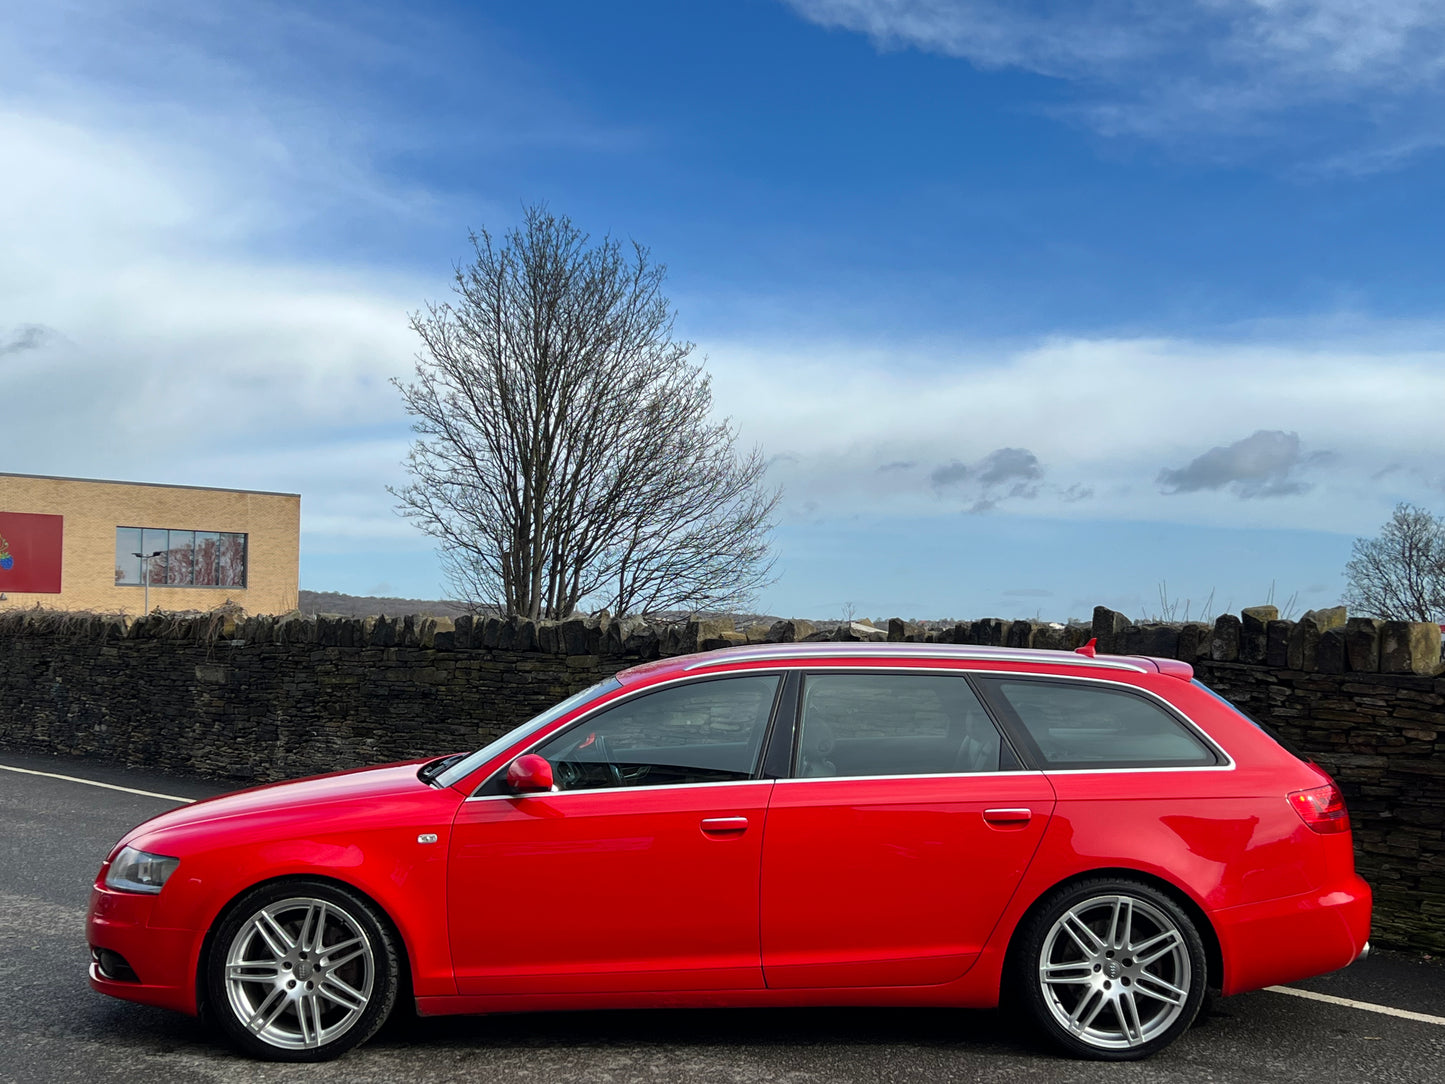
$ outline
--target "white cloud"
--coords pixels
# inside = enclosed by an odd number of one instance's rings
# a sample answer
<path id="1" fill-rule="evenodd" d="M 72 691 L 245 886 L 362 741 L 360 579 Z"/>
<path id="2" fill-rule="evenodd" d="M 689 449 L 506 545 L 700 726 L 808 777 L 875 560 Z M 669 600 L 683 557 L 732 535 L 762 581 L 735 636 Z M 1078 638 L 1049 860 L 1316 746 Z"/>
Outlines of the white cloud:
<path id="1" fill-rule="evenodd" d="M 1201 133 L 1230 141 L 1262 136 L 1269 145 L 1300 138 L 1300 109 L 1349 106 L 1360 126 L 1374 133 L 1349 151 L 1330 151 L 1316 167 L 1358 172 L 1392 167 L 1411 154 L 1445 142 L 1445 128 L 1436 121 L 1445 74 L 1445 6 L 1434 0 L 1203 0 L 1145 4 L 1132 0 L 1087 0 L 1066 4 L 1031 0 L 785 0 L 804 17 L 821 25 L 867 34 L 880 48 L 910 47 L 965 59 L 981 68 L 1017 68 L 1073 82 L 1080 97 L 1068 110 L 1107 135 L 1132 134 L 1194 145 Z"/>
<path id="2" fill-rule="evenodd" d="M 1391 326 L 1357 329 L 1323 346 L 1307 328 L 1290 337 L 1279 327 L 1264 342 L 1057 338 L 1034 346 L 962 349 L 915 342 L 886 353 L 845 346 L 707 342 L 719 408 L 735 417 L 745 440 L 761 442 L 775 458 L 771 476 L 785 486 L 787 513 L 812 520 L 895 515 L 943 518 L 968 510 L 980 495 L 950 501 L 950 481 L 965 487 L 986 456 L 1004 448 L 1027 451 L 1039 471 L 1036 498 L 1008 504 L 1011 514 L 1089 519 L 1153 520 L 1241 527 L 1296 527 L 1351 534 L 1372 532 L 1398 498 L 1427 504 L 1439 477 L 1439 404 L 1445 401 L 1445 342 Z M 1165 496 L 1156 481 L 1161 467 L 1188 464 L 1210 448 L 1228 446 L 1259 430 L 1294 433 L 1304 450 L 1287 464 L 1270 461 L 1282 490 L 1303 479 L 1309 487 L 1268 500 L 1240 500 L 1235 487 L 1187 487 Z M 1400 465 L 1383 482 L 1374 475 L 1389 465 Z"/>

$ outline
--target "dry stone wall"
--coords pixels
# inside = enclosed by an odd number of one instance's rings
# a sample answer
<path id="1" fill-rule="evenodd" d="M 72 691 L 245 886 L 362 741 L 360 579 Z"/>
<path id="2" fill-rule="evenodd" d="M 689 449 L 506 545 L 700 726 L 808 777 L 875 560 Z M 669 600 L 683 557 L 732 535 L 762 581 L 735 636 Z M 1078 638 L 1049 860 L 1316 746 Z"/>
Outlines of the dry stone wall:
<path id="1" fill-rule="evenodd" d="M 1090 625 L 1063 626 L 991 618 L 940 628 L 893 620 L 887 630 L 851 623 L 823 633 L 801 620 L 743 629 L 704 620 L 667 625 L 607 618 L 540 623 L 511 619 L 284 617 L 108 618 L 35 612 L 0 616 L 0 748 L 88 756 L 173 771 L 197 772 L 246 784 L 476 747 L 560 699 L 629 666 L 659 657 L 746 643 L 830 638 L 943 642 L 1071 650 L 1094 636 L 1099 651 L 1184 659 L 1212 687 L 1313 757 L 1342 784 L 1354 817 L 1359 866 L 1377 893 L 1376 939 L 1445 952 L 1445 691 L 1438 626 L 1348 618 L 1342 608 L 1283 622 L 1271 607 L 1258 607 L 1205 624 L 1137 624 L 1101 606 Z"/>

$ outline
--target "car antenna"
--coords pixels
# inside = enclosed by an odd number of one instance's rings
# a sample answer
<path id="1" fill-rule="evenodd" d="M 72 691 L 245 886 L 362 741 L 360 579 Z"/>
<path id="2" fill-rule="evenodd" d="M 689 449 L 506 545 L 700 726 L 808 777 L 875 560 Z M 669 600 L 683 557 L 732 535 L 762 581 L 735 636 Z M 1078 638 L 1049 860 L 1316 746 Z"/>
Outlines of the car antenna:
<path id="1" fill-rule="evenodd" d="M 1088 642 L 1075 649 L 1076 653 L 1092 658 L 1096 657 L 1096 649 L 1097 637 L 1092 637 Z"/>

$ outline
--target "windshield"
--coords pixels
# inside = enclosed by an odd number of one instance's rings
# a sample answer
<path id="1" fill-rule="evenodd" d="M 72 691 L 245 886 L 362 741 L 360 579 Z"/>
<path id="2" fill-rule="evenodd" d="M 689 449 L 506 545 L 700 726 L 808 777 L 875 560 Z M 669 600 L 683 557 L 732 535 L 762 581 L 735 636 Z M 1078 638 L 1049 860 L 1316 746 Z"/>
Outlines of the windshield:
<path id="1" fill-rule="evenodd" d="M 498 738 L 483 748 L 466 756 L 436 777 L 435 784 L 440 787 L 452 786 L 511 745 L 530 735 L 539 731 L 555 720 L 583 705 L 622 686 L 615 678 L 608 678 L 562 701 Z"/>

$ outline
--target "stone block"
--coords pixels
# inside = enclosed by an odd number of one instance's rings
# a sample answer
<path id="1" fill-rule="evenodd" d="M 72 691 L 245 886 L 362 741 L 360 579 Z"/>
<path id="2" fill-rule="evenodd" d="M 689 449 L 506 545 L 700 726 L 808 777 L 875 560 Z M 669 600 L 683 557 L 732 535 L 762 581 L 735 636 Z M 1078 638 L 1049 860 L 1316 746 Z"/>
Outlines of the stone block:
<path id="1" fill-rule="evenodd" d="M 467 649 L 473 647 L 473 633 L 476 620 L 471 614 L 457 616 L 454 621 L 454 637 L 453 641 L 455 649 Z"/>
<path id="2" fill-rule="evenodd" d="M 1202 658 L 1209 659 L 1209 647 L 1212 627 L 1201 622 L 1187 622 L 1180 627 L 1176 658 L 1192 663 Z"/>
<path id="3" fill-rule="evenodd" d="M 367 642 L 367 646 L 376 647 L 390 647 L 395 646 L 397 638 L 397 621 L 384 615 L 374 617 Z"/>
<path id="4" fill-rule="evenodd" d="M 1316 659 L 1316 670 L 1322 674 L 1336 675 L 1345 673 L 1348 667 L 1346 640 L 1346 630 L 1342 627 L 1335 627 L 1321 632 Z"/>
<path id="5" fill-rule="evenodd" d="M 562 622 L 557 628 L 558 634 L 558 647 L 554 649 L 568 655 L 580 655 L 595 654 L 600 645 L 600 633 L 596 623 L 589 629 L 588 622 L 580 616 L 574 616 Z M 593 633 L 599 633 L 595 638 Z"/>
<path id="6" fill-rule="evenodd" d="M 1322 633 L 1330 628 L 1343 627 L 1346 623 L 1348 615 L 1346 606 L 1337 606 L 1328 608 L 1307 611 L 1302 619 L 1311 619 Z"/>
<path id="7" fill-rule="evenodd" d="M 1387 621 L 1382 624 L 1380 642 L 1380 670 L 1385 673 L 1402 674 L 1433 675 L 1441 671 L 1441 632 L 1438 624 L 1426 622 Z"/>
<path id="8" fill-rule="evenodd" d="M 1220 614 L 1216 620 L 1210 640 L 1210 659 L 1214 661 L 1238 661 L 1240 655 L 1241 619 L 1231 614 Z"/>
<path id="9" fill-rule="evenodd" d="M 1272 606 L 1247 607 L 1240 612 L 1241 622 L 1240 645 L 1238 661 L 1253 664 L 1262 664 L 1266 661 L 1267 641 L 1267 626 L 1269 621 L 1278 619 L 1277 609 Z"/>
<path id="10" fill-rule="evenodd" d="M 1323 631 L 1314 618 L 1307 614 L 1291 630 L 1286 648 L 1286 665 L 1290 670 L 1310 672 L 1318 669 L 1318 652 Z"/>
<path id="11" fill-rule="evenodd" d="M 1099 654 L 1117 653 L 1118 638 L 1123 629 L 1133 624 L 1126 616 L 1103 606 L 1095 606 L 1093 613 L 1091 637 L 1097 639 L 1096 650 Z"/>
<path id="12" fill-rule="evenodd" d="M 1064 626 L 1054 623 L 1035 624 L 1032 637 L 1028 646 L 1046 650 L 1066 651 L 1070 649 L 1068 638 L 1068 629 Z"/>
<path id="13" fill-rule="evenodd" d="M 1006 640 L 1008 623 L 999 618 L 985 618 L 972 623 L 970 627 L 969 638 L 967 642 L 983 646 L 1003 646 Z"/>
<path id="14" fill-rule="evenodd" d="M 1346 648 L 1346 661 L 1349 670 L 1355 672 L 1378 672 L 1380 657 L 1380 630 L 1381 622 L 1372 618 L 1349 618 L 1344 628 Z"/>
<path id="15" fill-rule="evenodd" d="M 1181 631 L 1179 626 L 1167 623 L 1152 623 L 1147 625 L 1139 626 L 1141 634 L 1137 653 L 1148 657 L 1172 659 L 1177 657 Z"/>
<path id="16" fill-rule="evenodd" d="M 1034 632 L 1038 626 L 1033 622 L 1025 620 L 1015 620 L 1008 625 L 1005 642 L 1005 646 L 1012 648 L 1026 648 L 1030 645 Z"/>
<path id="17" fill-rule="evenodd" d="M 447 617 L 438 617 L 431 620 L 430 624 L 431 646 L 437 651 L 453 651 L 456 645 L 456 638 L 455 619 Z"/>
<path id="18" fill-rule="evenodd" d="M 815 627 L 810 621 L 795 619 L 788 619 L 774 622 L 768 632 L 768 642 L 777 643 L 791 643 L 803 641 L 815 632 Z"/>
<path id="19" fill-rule="evenodd" d="M 1276 668 L 1285 668 L 1288 664 L 1288 645 L 1295 623 L 1287 620 L 1271 620 L 1266 624 L 1266 644 L 1265 661 L 1267 665 Z"/>
<path id="20" fill-rule="evenodd" d="M 530 619 L 518 618 L 516 622 L 513 650 L 524 652 L 535 652 L 539 650 L 537 622 Z"/>

